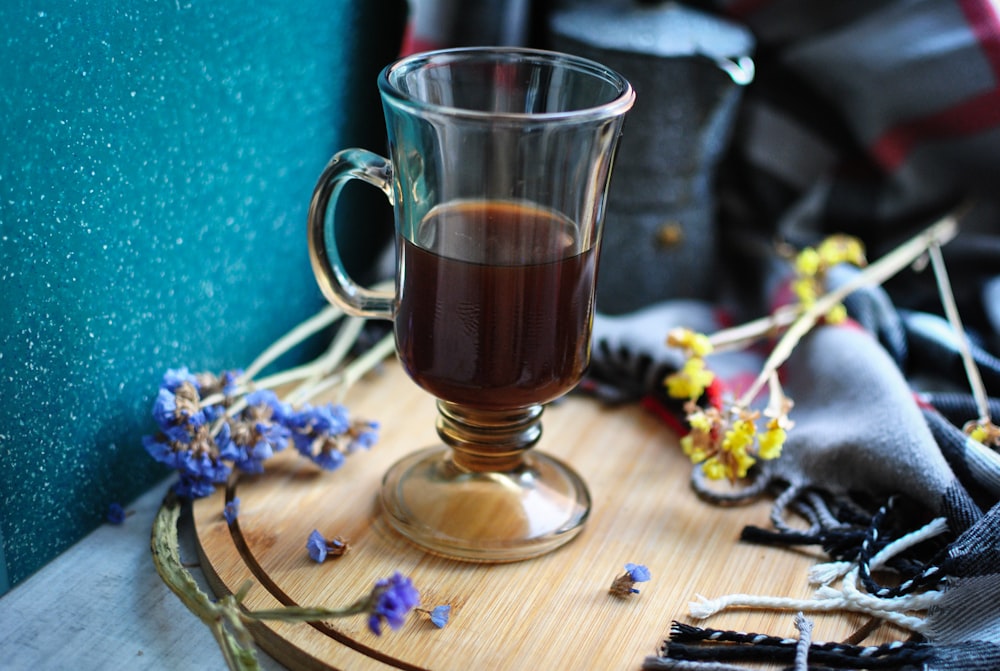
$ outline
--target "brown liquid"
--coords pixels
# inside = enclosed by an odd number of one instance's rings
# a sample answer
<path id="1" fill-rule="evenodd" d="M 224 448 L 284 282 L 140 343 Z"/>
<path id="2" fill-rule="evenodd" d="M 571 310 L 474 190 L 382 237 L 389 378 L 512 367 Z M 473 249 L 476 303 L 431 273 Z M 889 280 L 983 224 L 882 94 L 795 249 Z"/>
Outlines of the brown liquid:
<path id="1" fill-rule="evenodd" d="M 579 380 L 588 362 L 597 251 L 593 247 L 581 252 L 575 224 L 552 213 L 522 204 L 484 201 L 462 201 L 435 208 L 422 223 L 416 237 L 422 247 L 407 240 L 402 243 L 400 302 L 395 318 L 398 352 L 409 375 L 424 389 L 441 399 L 476 407 L 500 409 L 520 407 L 550 401 L 569 391 Z"/>

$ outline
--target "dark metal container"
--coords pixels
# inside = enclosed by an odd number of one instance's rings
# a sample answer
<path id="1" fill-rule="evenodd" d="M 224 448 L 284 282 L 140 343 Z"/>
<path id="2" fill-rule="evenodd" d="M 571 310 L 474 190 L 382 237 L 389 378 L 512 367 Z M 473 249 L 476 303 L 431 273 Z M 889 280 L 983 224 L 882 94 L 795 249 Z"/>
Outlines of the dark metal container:
<path id="1" fill-rule="evenodd" d="M 625 129 L 610 190 L 597 299 L 598 310 L 607 314 L 622 314 L 668 298 L 708 299 L 714 292 L 716 268 L 716 231 L 713 181 L 719 161 L 729 141 L 743 87 L 753 80 L 753 36 L 743 27 L 672 2 L 658 3 L 575 3 L 559 8 L 549 17 L 549 47 L 587 57 L 621 72 L 635 87 L 638 97 Z"/>

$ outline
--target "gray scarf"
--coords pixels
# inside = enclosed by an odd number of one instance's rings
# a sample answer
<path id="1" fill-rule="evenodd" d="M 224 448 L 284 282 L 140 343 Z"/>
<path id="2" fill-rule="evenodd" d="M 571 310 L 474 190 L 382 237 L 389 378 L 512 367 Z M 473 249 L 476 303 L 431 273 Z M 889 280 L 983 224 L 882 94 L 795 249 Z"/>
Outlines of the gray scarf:
<path id="1" fill-rule="evenodd" d="M 746 528 L 741 540 L 778 546 L 815 545 L 827 552 L 831 563 L 818 567 L 812 579 L 822 585 L 817 598 L 834 599 L 840 609 L 893 620 L 913 632 L 913 639 L 881 647 L 790 641 L 762 635 L 720 631 L 675 622 L 660 656 L 647 659 L 645 669 L 733 669 L 732 662 L 762 660 L 790 663 L 799 655 L 818 667 L 857 668 L 1000 669 L 1000 455 L 967 437 L 958 427 L 976 414 L 970 395 L 952 391 L 962 383 L 956 343 L 943 319 L 932 314 L 895 310 L 883 289 L 869 289 L 853 294 L 846 304 L 854 320 L 846 325 L 818 327 L 803 340 L 782 369 L 785 390 L 794 401 L 794 424 L 779 460 L 760 463 L 750 486 L 741 494 L 720 499 L 696 476 L 692 485 L 706 500 L 732 503 L 732 499 L 773 495 L 772 529 Z M 680 407 L 662 394 L 662 377 L 682 364 L 681 356 L 663 344 L 663 335 L 677 324 L 711 332 L 718 314 L 710 305 L 673 301 L 624 317 L 597 316 L 593 362 L 585 388 L 615 402 L 642 397 L 655 400 L 666 413 L 680 417 Z M 711 361 L 714 368 L 730 373 L 751 372 L 761 361 L 753 354 L 724 354 Z M 983 347 L 972 350 L 989 390 L 1000 390 L 1000 362 Z M 875 568 L 897 572 L 899 584 L 881 586 L 872 575 Z M 764 596 L 751 606 L 793 608 L 797 606 Z M 785 522 L 791 511 L 809 521 L 810 528 L 804 531 Z M 696 614 L 707 615 L 733 602 L 708 603 Z M 1000 416 L 1000 401 L 991 400 L 993 417 Z"/>

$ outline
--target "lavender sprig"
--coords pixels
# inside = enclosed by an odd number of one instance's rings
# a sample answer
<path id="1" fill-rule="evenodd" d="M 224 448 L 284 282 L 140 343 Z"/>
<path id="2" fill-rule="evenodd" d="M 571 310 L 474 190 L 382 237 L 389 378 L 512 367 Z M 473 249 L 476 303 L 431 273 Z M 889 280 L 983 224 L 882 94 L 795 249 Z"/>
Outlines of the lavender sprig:
<path id="1" fill-rule="evenodd" d="M 291 443 L 304 456 L 326 471 L 339 468 L 349 454 L 372 447 L 378 439 L 378 423 L 366 420 L 351 420 L 345 406 L 333 403 L 314 406 L 307 401 L 339 386 L 342 395 L 348 387 L 392 352 L 394 344 L 391 334 L 346 366 L 344 361 L 361 332 L 364 320 L 348 319 L 341 327 L 326 351 L 312 362 L 254 381 L 253 376 L 288 350 L 345 315 L 337 308 L 327 308 L 290 331 L 254 360 L 245 371 L 228 371 L 219 375 L 193 374 L 185 367 L 166 371 L 151 410 L 159 431 L 143 437 L 143 445 L 152 458 L 179 472 L 174 492 L 186 500 L 210 495 L 219 484 L 225 483 L 233 472 L 262 473 L 266 461 Z M 283 401 L 271 387 L 298 382 Z"/>
<path id="2" fill-rule="evenodd" d="M 152 408 L 159 431 L 142 439 L 146 450 L 156 460 L 178 471 L 178 481 L 173 485 L 154 521 L 151 544 L 154 563 L 161 578 L 192 612 L 210 628 L 230 669 L 242 671 L 260 668 L 247 623 L 258 620 L 313 621 L 367 613 L 369 628 L 378 636 L 384 623 L 398 629 L 409 611 L 419 605 L 419 594 L 407 578 L 399 574 L 377 582 L 368 594 L 347 607 L 336 609 L 298 607 L 249 612 L 241 605 L 251 585 L 247 584 L 235 594 L 213 601 L 204 594 L 180 560 L 176 533 L 181 501 L 207 496 L 235 472 L 261 473 L 268 458 L 292 444 L 299 453 L 324 469 L 337 469 L 348 455 L 371 447 L 378 439 L 378 423 L 350 418 L 346 407 L 338 403 L 313 405 L 308 402 L 320 394 L 338 390 L 341 398 L 349 387 L 393 351 L 394 341 L 390 334 L 348 364 L 343 363 L 359 337 L 364 321 L 351 319 L 343 324 L 325 352 L 311 362 L 258 380 L 253 377 L 282 354 L 345 315 L 338 308 L 328 307 L 290 331 L 256 358 L 245 371 L 193 375 L 186 367 L 166 371 Z M 222 512 L 228 524 L 236 524 L 239 514 L 238 499 L 233 499 Z M 272 389 L 294 384 L 284 401 Z"/>

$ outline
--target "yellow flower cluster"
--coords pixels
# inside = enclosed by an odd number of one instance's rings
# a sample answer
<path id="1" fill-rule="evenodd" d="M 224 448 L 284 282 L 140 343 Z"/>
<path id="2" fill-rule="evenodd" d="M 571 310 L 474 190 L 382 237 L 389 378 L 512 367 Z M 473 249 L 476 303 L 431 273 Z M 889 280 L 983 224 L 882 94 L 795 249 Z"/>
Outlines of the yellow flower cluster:
<path id="1" fill-rule="evenodd" d="M 728 478 L 732 480 L 745 477 L 758 459 L 771 459 L 779 457 L 791 424 L 787 416 L 792 402 L 782 394 L 775 378 L 773 385 L 777 391 L 766 413 L 770 418 L 763 431 L 758 432 L 757 421 L 761 414 L 743 407 L 751 401 L 741 399 L 724 412 L 714 407 L 701 408 L 695 402 L 714 381 L 714 374 L 706 367 L 704 359 L 713 349 L 709 337 L 684 328 L 676 328 L 668 334 L 667 345 L 685 350 L 687 358 L 681 369 L 667 377 L 664 382 L 670 397 L 689 400 L 686 409 L 691 432 L 681 439 L 682 450 L 713 479 Z M 862 242 L 851 236 L 839 234 L 828 237 L 817 246 L 804 248 L 794 259 L 796 276 L 792 288 L 798 299 L 802 310 L 808 310 L 826 291 L 827 276 L 830 269 L 841 263 L 849 263 L 859 267 L 866 265 L 865 252 Z M 837 323 L 846 318 L 846 310 L 841 303 L 826 314 L 827 321 Z"/>
<path id="2" fill-rule="evenodd" d="M 818 247 L 806 247 L 796 256 L 794 264 L 796 278 L 792 284 L 792 289 L 803 309 L 808 309 L 826 290 L 826 277 L 829 269 L 841 263 L 849 263 L 862 268 L 866 264 L 865 251 L 861 242 L 855 237 L 839 234 L 825 238 Z M 846 310 L 842 304 L 838 304 L 826 316 L 827 321 L 833 323 L 842 322 L 846 317 Z"/>
<path id="3" fill-rule="evenodd" d="M 684 349 L 687 356 L 685 363 L 680 370 L 670 375 L 664 380 L 669 396 L 680 399 L 689 399 L 694 400 L 700 397 L 708 386 L 714 381 L 714 375 L 705 365 L 704 356 L 708 355 L 713 349 L 708 337 L 685 328 L 676 328 L 669 332 L 667 342 L 668 346 Z"/>
<path id="4" fill-rule="evenodd" d="M 770 408 L 765 412 L 771 417 L 762 433 L 758 433 L 757 421 L 762 413 L 734 407 L 725 412 L 713 406 L 702 408 L 696 402 L 714 380 L 714 375 L 706 366 L 704 357 L 712 352 L 713 347 L 708 337 L 685 328 L 675 328 L 668 334 L 667 345 L 685 350 L 687 358 L 680 370 L 668 376 L 663 382 L 672 398 L 687 399 L 685 407 L 686 417 L 691 430 L 680 442 L 683 451 L 695 464 L 699 464 L 710 479 L 728 478 L 732 481 L 746 477 L 749 470 L 759 459 L 773 459 L 780 455 L 790 424 L 786 418 L 792 402 L 780 394 L 776 411 Z"/>
<path id="5" fill-rule="evenodd" d="M 691 430 L 680 442 L 683 452 L 696 464 L 701 464 L 704 473 L 711 479 L 727 478 L 731 481 L 746 477 L 751 467 L 760 459 L 768 460 L 779 457 L 787 435 L 785 428 L 787 421 L 784 417 L 776 417 L 769 420 L 763 433 L 759 434 L 756 423 L 761 413 L 744 409 L 725 413 L 714 407 L 702 408 L 690 401 L 686 407 L 688 420 Z"/>

